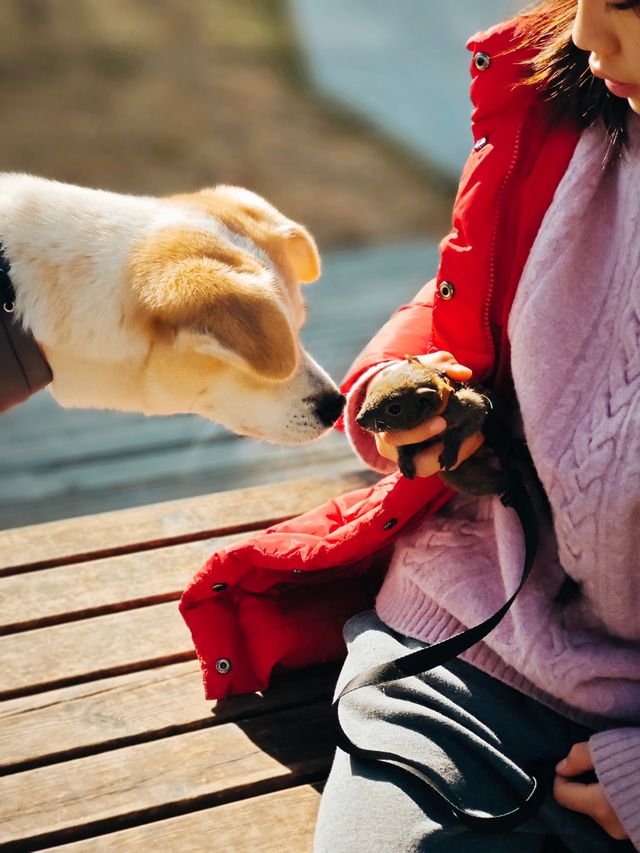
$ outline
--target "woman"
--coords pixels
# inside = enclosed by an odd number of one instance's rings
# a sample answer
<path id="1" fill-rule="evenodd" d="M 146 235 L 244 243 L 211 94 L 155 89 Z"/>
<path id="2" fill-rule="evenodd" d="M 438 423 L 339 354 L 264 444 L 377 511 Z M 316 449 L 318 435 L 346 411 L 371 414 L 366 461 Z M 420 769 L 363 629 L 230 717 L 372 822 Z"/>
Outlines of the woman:
<path id="1" fill-rule="evenodd" d="M 434 796 L 383 767 L 350 760 L 339 750 L 319 810 L 317 853 L 423 850 L 474 851 L 595 851 L 640 848 L 640 575 L 638 569 L 640 502 L 640 302 L 639 261 L 640 101 L 640 1 L 547 0 L 528 15 L 471 40 L 474 149 L 463 174 L 437 277 L 390 320 L 359 358 L 343 388 L 349 394 L 346 428 L 365 461 L 389 475 L 370 489 L 357 491 L 214 555 L 184 594 L 181 606 L 202 662 L 208 697 L 265 689 L 275 666 L 294 668 L 341 656 L 343 622 L 352 615 L 345 632 L 350 650 L 340 684 L 369 667 L 448 636 L 493 614 L 516 587 L 522 563 L 521 531 L 511 511 L 492 498 L 454 498 L 435 474 L 439 446 L 418 458 L 418 478 L 399 477 L 395 464 L 396 443 L 438 434 L 445 424 L 437 418 L 414 434 L 374 438 L 358 430 L 354 417 L 369 377 L 408 352 L 445 366 L 453 379 L 475 378 L 511 397 L 552 508 L 554 524 L 541 524 L 541 544 L 531 576 L 506 617 L 486 639 L 451 664 L 380 690 L 357 690 L 341 710 L 344 727 L 355 742 L 415 757 L 463 806 L 500 814 L 529 792 L 524 769 L 535 759 L 556 771 L 553 789 L 536 816 L 514 831 L 483 837 L 459 824 Z M 365 610 L 385 571 L 374 614 Z M 460 453 L 466 458 L 481 441 L 473 436 Z M 597 781 L 580 775 L 595 768 Z"/>
<path id="2" fill-rule="evenodd" d="M 492 812 L 509 807 L 508 790 L 526 792 L 519 769 L 535 760 L 557 763 L 552 800 L 517 831 L 482 837 L 460 825 L 436 798 L 383 765 L 366 763 L 338 751 L 322 802 L 316 840 L 317 853 L 423 850 L 601 850 L 640 847 L 640 586 L 638 567 L 640 496 L 640 118 L 640 2 L 550 0 L 522 18 L 472 40 L 475 149 L 464 171 L 454 212 L 454 230 L 443 242 L 441 270 L 408 310 L 397 315 L 366 350 L 348 378 L 347 431 L 364 460 L 386 474 L 395 467 L 398 446 L 434 437 L 447 426 L 440 417 L 406 433 L 367 434 L 354 422 L 368 382 L 389 364 L 383 357 L 409 351 L 461 381 L 477 375 L 506 390 L 512 377 L 526 439 L 553 511 L 532 576 L 502 624 L 458 661 L 382 690 L 368 689 L 352 695 L 343 723 L 356 743 L 419 758 L 425 773 L 464 805 Z M 454 634 L 495 612 L 516 586 L 523 558 L 515 520 L 496 498 L 459 498 L 399 536 L 374 612 L 360 614 L 346 625 L 349 654 L 339 686 L 363 670 Z M 439 468 L 440 443 L 416 456 L 418 475 L 430 478 Z M 459 462 L 471 455 L 483 440 L 475 435 L 462 447 Z M 586 781 L 580 774 L 595 770 L 597 777 Z"/>

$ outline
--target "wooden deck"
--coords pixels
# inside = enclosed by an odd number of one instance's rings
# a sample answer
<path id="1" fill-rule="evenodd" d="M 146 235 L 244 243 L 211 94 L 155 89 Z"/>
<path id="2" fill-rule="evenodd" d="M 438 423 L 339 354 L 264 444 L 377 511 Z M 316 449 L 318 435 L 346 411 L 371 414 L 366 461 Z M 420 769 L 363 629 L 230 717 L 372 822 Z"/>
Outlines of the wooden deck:
<path id="1" fill-rule="evenodd" d="M 265 486 L 0 532 L 0 849 L 10 851 L 62 850 L 66 853 L 153 850 L 206 853 L 303 853 L 311 849 L 314 818 L 333 749 L 326 715 L 337 668 L 328 667 L 279 678 L 266 695 L 256 694 L 215 703 L 205 702 L 190 637 L 176 607 L 180 591 L 214 549 L 348 490 L 373 481 L 371 473 L 355 474 Z"/>
<path id="2" fill-rule="evenodd" d="M 7 528 L 201 494 L 307 476 L 339 475 L 358 464 L 344 437 L 334 433 L 314 443 L 294 448 L 279 447 L 234 436 L 216 424 L 194 416 L 155 418 L 112 412 L 61 410 L 46 391 L 24 404 L 0 416 L 0 528 Z M 309 318 L 302 335 L 309 352 L 336 378 L 342 377 L 354 357 L 396 307 L 411 299 L 423 282 L 435 274 L 438 260 L 437 246 L 428 242 L 333 252 L 326 257 L 321 281 L 304 289 L 309 306 Z"/>

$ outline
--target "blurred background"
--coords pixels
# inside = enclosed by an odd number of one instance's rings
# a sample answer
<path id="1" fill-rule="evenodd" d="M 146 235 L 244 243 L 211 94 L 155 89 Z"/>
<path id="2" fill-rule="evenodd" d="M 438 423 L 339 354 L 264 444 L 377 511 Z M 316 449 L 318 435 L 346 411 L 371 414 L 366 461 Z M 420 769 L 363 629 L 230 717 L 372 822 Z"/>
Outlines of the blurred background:
<path id="1" fill-rule="evenodd" d="M 122 192 L 164 195 L 222 182 L 246 186 L 268 198 L 287 215 L 305 224 L 317 238 L 323 259 L 323 277 L 305 292 L 310 311 L 302 339 L 307 349 L 338 381 L 366 342 L 396 307 L 407 301 L 437 271 L 439 239 L 447 232 L 456 179 L 470 147 L 467 37 L 518 11 L 518 0 L 242 0 L 0 0 L 0 95 L 4 125 L 0 139 L 0 171 L 25 171 L 60 180 Z M 301 448 L 283 448 L 233 436 L 218 425 L 193 416 L 155 418 L 111 412 L 63 411 L 46 391 L 0 417 L 0 527 L 6 528 L 208 492 L 357 468 L 358 464 L 343 435 L 333 434 Z"/>

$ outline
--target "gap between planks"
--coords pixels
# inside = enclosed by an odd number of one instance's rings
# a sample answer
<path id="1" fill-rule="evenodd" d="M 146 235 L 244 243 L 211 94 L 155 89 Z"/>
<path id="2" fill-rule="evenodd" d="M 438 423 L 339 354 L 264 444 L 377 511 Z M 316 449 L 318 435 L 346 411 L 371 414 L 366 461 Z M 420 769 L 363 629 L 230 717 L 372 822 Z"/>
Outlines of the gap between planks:
<path id="1" fill-rule="evenodd" d="M 214 552 L 226 547 L 244 538 L 246 534 L 237 534 L 136 553 L 131 553 L 80 563 L 55 567 L 37 572 L 0 577 L 0 636 L 162 603 L 178 599 L 190 580 Z M 260 533 L 261 529 L 252 532 L 254 536 Z"/>
<path id="2" fill-rule="evenodd" d="M 142 850 L 160 850 L 164 853 L 237 853 L 311 853 L 320 795 L 320 784 L 299 786 L 225 805 L 193 812 L 175 818 L 157 821 L 130 829 L 46 849 L 52 853 L 138 853 Z"/>
<path id="3" fill-rule="evenodd" d="M 0 703 L 0 776 L 177 734 L 294 707 L 330 698 L 337 679 L 338 664 L 328 664 L 274 677 L 268 691 L 263 694 L 247 694 L 213 702 L 205 699 L 199 665 L 191 661 L 81 684 Z"/>
<path id="4" fill-rule="evenodd" d="M 201 808 L 232 802 L 319 779 L 326 775 L 333 750 L 327 702 L 306 705 L 304 713 L 292 709 L 158 740 L 4 777 L 0 783 L 0 842 L 4 849 L 35 849 L 135 825 L 162 817 L 171 817 Z"/>
<path id="5" fill-rule="evenodd" d="M 150 668 L 164 664 L 192 659 L 196 656 L 189 631 L 178 611 L 176 601 L 133 610 L 125 611 L 0 637 L 0 660 L 4 661 L 0 674 L 0 700 L 135 670 Z"/>

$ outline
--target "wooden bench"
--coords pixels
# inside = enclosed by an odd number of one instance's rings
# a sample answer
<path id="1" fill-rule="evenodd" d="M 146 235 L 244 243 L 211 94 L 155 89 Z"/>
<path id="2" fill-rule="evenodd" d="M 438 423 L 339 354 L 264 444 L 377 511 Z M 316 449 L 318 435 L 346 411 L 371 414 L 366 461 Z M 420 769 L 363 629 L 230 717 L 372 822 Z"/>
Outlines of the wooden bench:
<path id="1" fill-rule="evenodd" d="M 212 703 L 205 701 L 191 639 L 176 607 L 180 592 L 213 550 L 307 509 L 331 497 L 374 481 L 369 473 L 258 487 L 0 532 L 0 850 L 129 851 L 258 851 L 303 853 L 311 848 L 315 815 L 333 751 L 326 712 L 338 668 L 330 666 L 278 678 L 269 692 Z"/>

